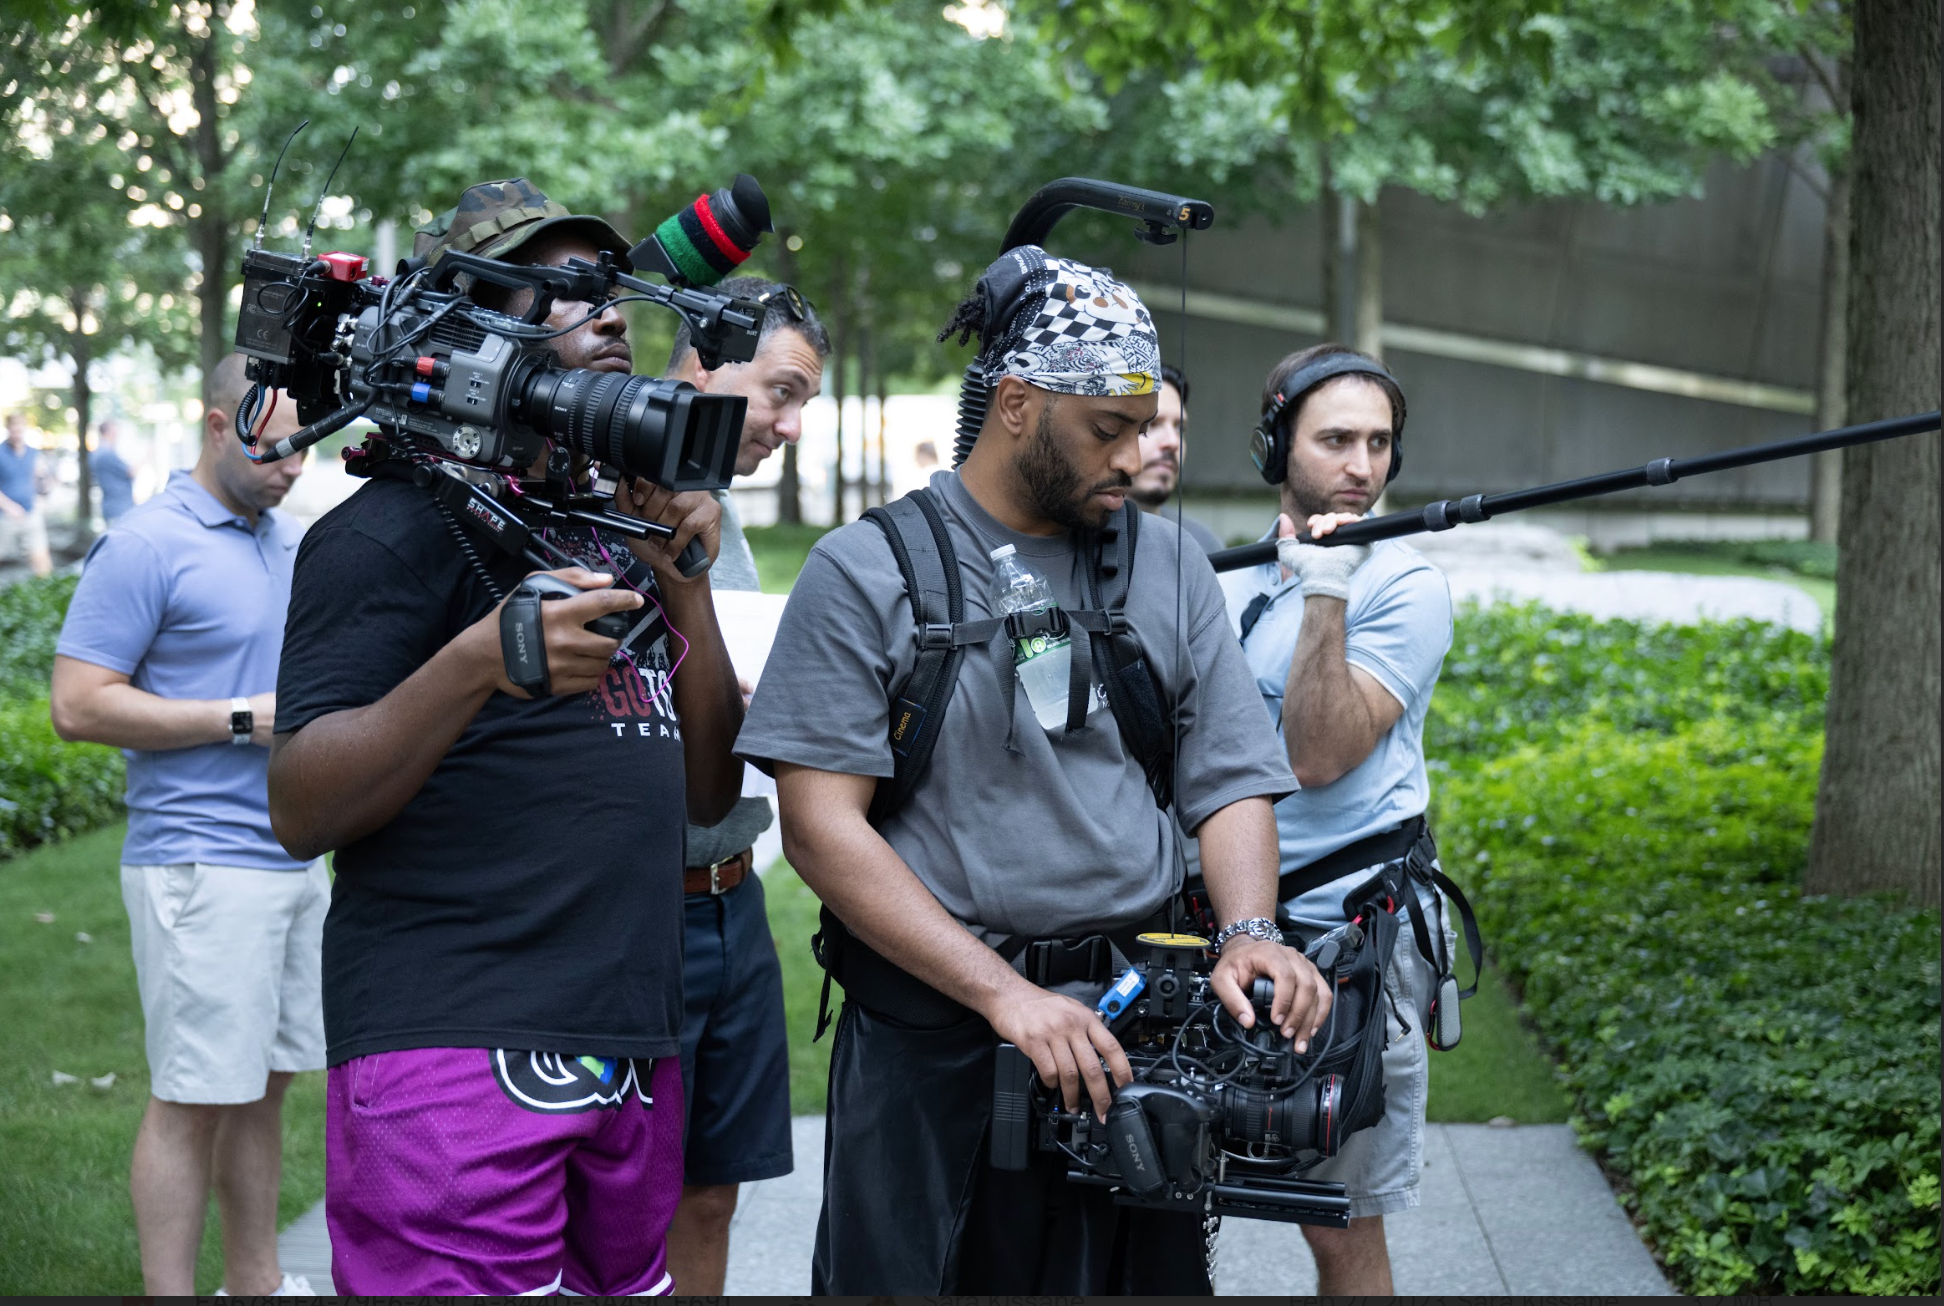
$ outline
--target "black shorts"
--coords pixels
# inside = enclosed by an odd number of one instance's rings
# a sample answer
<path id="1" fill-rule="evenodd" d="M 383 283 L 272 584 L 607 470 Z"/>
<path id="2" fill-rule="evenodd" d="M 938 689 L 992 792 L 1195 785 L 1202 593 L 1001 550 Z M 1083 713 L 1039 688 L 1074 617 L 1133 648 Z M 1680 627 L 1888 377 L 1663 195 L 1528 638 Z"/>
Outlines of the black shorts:
<path id="1" fill-rule="evenodd" d="M 737 887 L 719 896 L 692 894 L 685 901 L 684 1015 L 680 1046 L 685 1097 L 685 1183 L 692 1185 L 727 1185 L 777 1177 L 792 1172 L 788 1054 L 780 965 L 767 918 L 762 880 L 752 873 Z"/>

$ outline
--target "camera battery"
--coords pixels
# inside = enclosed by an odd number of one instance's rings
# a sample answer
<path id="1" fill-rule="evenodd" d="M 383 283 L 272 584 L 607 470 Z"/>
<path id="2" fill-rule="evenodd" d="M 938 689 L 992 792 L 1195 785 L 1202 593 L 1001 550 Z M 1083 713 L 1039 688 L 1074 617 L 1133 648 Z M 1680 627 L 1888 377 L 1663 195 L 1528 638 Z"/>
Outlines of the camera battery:
<path id="1" fill-rule="evenodd" d="M 1031 1102 L 1031 1088 L 1034 1072 L 1033 1062 L 1012 1043 L 1000 1043 L 995 1059 L 995 1077 L 990 1139 L 990 1165 L 999 1170 L 1022 1171 L 1027 1168 L 1034 1124 Z"/>

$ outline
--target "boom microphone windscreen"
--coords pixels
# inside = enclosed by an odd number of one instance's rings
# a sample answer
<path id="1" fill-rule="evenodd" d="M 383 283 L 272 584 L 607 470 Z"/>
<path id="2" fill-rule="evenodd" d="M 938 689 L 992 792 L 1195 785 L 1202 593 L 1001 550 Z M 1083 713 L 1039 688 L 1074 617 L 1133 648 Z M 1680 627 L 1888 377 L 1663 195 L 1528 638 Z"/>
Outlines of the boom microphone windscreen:
<path id="1" fill-rule="evenodd" d="M 663 221 L 652 234 L 629 254 L 636 267 L 693 286 L 711 286 L 726 277 L 748 258 L 763 234 L 773 230 L 768 201 L 756 179 L 746 174 L 738 174 L 731 186 L 698 197 L 697 201 Z"/>

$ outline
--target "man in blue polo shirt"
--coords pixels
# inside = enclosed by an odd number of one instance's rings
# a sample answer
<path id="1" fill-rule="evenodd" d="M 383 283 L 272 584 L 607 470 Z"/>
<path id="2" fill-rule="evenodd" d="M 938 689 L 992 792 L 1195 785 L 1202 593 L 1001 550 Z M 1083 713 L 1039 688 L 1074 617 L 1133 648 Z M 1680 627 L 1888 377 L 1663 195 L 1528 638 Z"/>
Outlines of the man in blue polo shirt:
<path id="1" fill-rule="evenodd" d="M 1453 633 L 1449 590 L 1443 574 L 1403 541 L 1327 547 L 1295 541 L 1304 525 L 1317 537 L 1367 513 L 1400 464 L 1405 405 L 1399 384 L 1377 360 L 1330 343 L 1288 355 L 1268 374 L 1255 453 L 1260 472 L 1279 489 L 1282 512 L 1264 538 L 1278 539 L 1278 561 L 1222 575 L 1229 611 L 1300 788 L 1277 803 L 1282 908 L 1311 936 L 1345 923 L 1345 898 L 1379 868 L 1408 856 L 1423 837 L 1429 787 L 1422 740 L 1425 717 Z M 1382 1216 L 1418 1205 L 1428 1078 L 1427 1033 L 1440 983 L 1449 972 L 1454 942 L 1436 894 L 1420 888 L 1418 902 L 1399 904 L 1400 920 L 1419 913 L 1431 959 L 1420 950 L 1416 926 L 1402 928 L 1384 977 L 1392 999 L 1384 1055 L 1385 1111 L 1377 1123 L 1346 1138 L 1340 1151 L 1305 1177 L 1344 1183 L 1351 1203 L 1348 1229 L 1303 1226 L 1324 1296 L 1389 1295 L 1393 1289 Z"/>
<path id="2" fill-rule="evenodd" d="M 27 443 L 27 423 L 24 415 L 16 411 L 7 417 L 5 438 L 0 441 L 0 563 L 24 556 L 36 576 L 47 576 L 53 568 L 39 497 L 48 489 L 49 475 L 37 448 Z"/>
<path id="3" fill-rule="evenodd" d="M 134 506 L 133 491 L 133 471 L 116 448 L 120 427 L 119 419 L 109 418 L 98 424 L 96 448 L 87 455 L 92 476 L 100 492 L 100 510 L 104 521 L 111 525 Z"/>
<path id="4" fill-rule="evenodd" d="M 121 747 L 127 759 L 128 829 L 120 870 L 145 1021 L 151 1098 L 136 1137 L 131 1187 L 146 1290 L 153 1295 L 190 1295 L 212 1177 L 222 1213 L 226 1289 L 236 1295 L 311 1295 L 307 1282 L 281 1272 L 275 1247 L 283 1094 L 294 1072 L 324 1068 L 319 951 L 329 891 L 324 863 L 293 861 L 273 836 L 268 816 L 266 778 L 284 623 L 300 526 L 276 508 L 303 467 L 296 457 L 258 467 L 247 458 L 235 434 L 234 413 L 248 387 L 242 355 L 232 354 L 215 369 L 201 455 L 192 472 L 174 472 L 165 490 L 120 519 L 91 549 L 57 646 L 50 704 L 59 735 Z M 278 404 L 263 435 L 273 441 L 298 430 L 293 403 Z"/>

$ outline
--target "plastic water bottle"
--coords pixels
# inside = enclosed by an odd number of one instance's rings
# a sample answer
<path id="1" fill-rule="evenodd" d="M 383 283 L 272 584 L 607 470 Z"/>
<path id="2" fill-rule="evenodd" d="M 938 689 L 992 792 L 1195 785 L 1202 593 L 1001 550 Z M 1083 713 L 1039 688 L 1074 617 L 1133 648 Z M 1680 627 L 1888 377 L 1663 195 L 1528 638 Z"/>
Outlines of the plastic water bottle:
<path id="1" fill-rule="evenodd" d="M 1015 640 L 1015 670 L 1040 725 L 1046 729 L 1062 728 L 1066 722 L 1071 652 L 1071 638 L 1043 633 Z M 989 554 L 995 565 L 991 596 L 994 615 L 1043 612 L 1058 606 L 1047 581 L 1015 556 L 1014 545 L 1004 544 Z"/>

